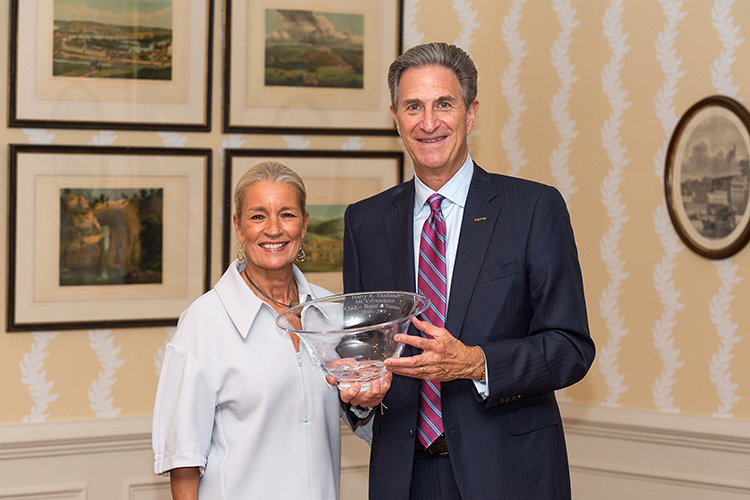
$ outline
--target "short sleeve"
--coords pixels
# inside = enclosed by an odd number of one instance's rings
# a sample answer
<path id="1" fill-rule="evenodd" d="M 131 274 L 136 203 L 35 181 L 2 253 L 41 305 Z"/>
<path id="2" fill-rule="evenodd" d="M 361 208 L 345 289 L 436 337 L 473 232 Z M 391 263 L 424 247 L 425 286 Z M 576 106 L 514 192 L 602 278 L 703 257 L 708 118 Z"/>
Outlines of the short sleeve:
<path id="1" fill-rule="evenodd" d="M 205 466 L 211 442 L 216 401 L 216 393 L 205 374 L 193 356 L 172 344 L 168 344 L 166 350 L 157 390 L 153 419 L 152 444 L 155 457 L 154 470 L 156 474 L 168 475 L 171 469 L 182 467 L 199 467 L 202 475 Z"/>

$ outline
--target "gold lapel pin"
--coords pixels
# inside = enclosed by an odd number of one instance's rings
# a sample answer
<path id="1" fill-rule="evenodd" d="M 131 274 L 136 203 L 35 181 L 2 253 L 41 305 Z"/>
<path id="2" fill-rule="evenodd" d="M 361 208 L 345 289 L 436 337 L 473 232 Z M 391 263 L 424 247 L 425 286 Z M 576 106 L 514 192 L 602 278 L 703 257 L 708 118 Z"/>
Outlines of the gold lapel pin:
<path id="1" fill-rule="evenodd" d="M 476 222 L 484 221 L 488 218 L 484 217 L 478 217 L 480 218 L 476 218 L 475 217 L 474 222 Z"/>

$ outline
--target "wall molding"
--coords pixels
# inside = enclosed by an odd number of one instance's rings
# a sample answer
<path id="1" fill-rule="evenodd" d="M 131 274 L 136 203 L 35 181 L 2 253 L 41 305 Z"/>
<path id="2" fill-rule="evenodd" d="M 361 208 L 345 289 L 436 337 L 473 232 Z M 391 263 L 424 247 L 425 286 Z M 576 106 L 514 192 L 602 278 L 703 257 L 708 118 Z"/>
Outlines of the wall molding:
<path id="1" fill-rule="evenodd" d="M 66 485 L 43 486 L 45 487 L 33 486 L 21 488 L 5 489 L 0 489 L 0 500 L 86 500 L 86 484 L 65 484 Z"/>
<path id="2" fill-rule="evenodd" d="M 589 405 L 577 403 L 560 403 L 566 433 L 586 436 L 615 438 L 624 440 L 666 444 L 696 448 L 750 454 L 750 421 L 641 410 Z"/>
<path id="3" fill-rule="evenodd" d="M 153 475 L 153 455 L 151 447 L 152 416 L 144 416 L 11 424 L 0 425 L 0 500 L 81 500 L 102 498 L 131 500 L 150 499 L 167 500 L 171 497 L 168 478 Z M 342 424 L 342 500 L 359 498 L 367 488 L 369 447 Z M 50 471 L 40 476 L 39 470 Z"/>
<path id="4" fill-rule="evenodd" d="M 0 425 L 0 461 L 9 460 L 48 457 L 55 457 L 81 454 L 141 450 L 145 448 L 151 450 L 151 416 L 130 417 L 66 421 L 24 423 Z"/>
<path id="5" fill-rule="evenodd" d="M 750 468 L 750 421 L 728 419 L 652 411 L 616 408 L 569 403 L 560 403 L 567 439 L 574 493 L 577 498 L 601 498 L 606 488 L 610 499 L 613 484 L 623 486 L 628 492 L 623 498 L 638 498 L 637 491 L 647 492 L 659 488 L 658 496 L 646 497 L 665 499 L 707 498 L 707 492 L 711 492 L 711 498 L 734 498 L 738 495 L 750 495 L 750 479 L 746 473 Z"/>
<path id="6" fill-rule="evenodd" d="M 564 402 L 560 405 L 566 432 L 574 496 L 581 499 L 607 498 L 611 500 L 639 498 L 657 498 L 661 500 L 710 498 L 718 500 L 750 496 L 750 421 L 588 405 Z M 106 498 L 136 500 L 141 497 L 169 498 L 168 482 L 152 475 L 151 416 L 104 419 L 0 425 L 0 500 L 84 499 L 99 497 L 104 488 L 109 488 Z M 368 447 L 344 427 L 342 431 L 342 498 L 357 498 L 366 487 Z M 39 477 L 38 470 L 57 471 L 61 467 L 59 476 Z M 103 463 L 108 475 L 98 476 Z M 115 471 L 109 470 L 112 463 L 118 463 Z"/>

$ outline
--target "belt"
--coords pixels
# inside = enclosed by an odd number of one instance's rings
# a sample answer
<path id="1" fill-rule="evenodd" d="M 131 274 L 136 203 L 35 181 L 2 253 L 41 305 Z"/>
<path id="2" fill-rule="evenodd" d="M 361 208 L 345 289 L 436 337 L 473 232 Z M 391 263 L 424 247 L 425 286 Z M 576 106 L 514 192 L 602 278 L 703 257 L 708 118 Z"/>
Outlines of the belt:
<path id="1" fill-rule="evenodd" d="M 432 455 L 448 455 L 448 448 L 446 440 L 444 435 L 440 435 L 429 447 L 425 448 L 422 444 L 419 439 L 416 439 L 415 444 L 415 450 L 421 451 L 425 451 Z"/>

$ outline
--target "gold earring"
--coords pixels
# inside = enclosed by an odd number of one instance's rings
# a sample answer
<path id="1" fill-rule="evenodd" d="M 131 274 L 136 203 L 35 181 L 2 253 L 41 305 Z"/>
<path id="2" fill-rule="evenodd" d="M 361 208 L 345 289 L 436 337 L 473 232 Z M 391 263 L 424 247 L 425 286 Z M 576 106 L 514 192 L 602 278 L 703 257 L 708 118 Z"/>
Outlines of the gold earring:
<path id="1" fill-rule="evenodd" d="M 238 246 L 237 259 L 239 264 L 241 265 L 246 263 L 247 259 L 247 257 L 244 249 L 243 242 L 238 242 Z"/>
<path id="2" fill-rule="evenodd" d="M 303 240 L 297 255 L 295 257 L 295 262 L 301 263 L 305 261 L 306 259 L 306 254 L 303 248 L 305 242 Z"/>

